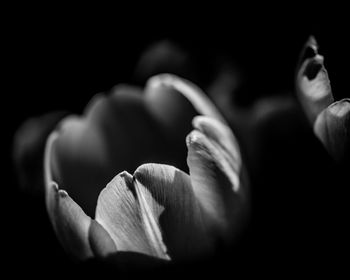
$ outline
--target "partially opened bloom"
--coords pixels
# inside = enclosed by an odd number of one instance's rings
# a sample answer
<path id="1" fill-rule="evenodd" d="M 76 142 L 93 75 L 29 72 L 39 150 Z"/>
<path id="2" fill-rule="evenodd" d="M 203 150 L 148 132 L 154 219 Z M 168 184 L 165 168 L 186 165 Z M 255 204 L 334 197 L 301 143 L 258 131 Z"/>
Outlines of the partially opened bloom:
<path id="1" fill-rule="evenodd" d="M 332 92 L 329 78 L 326 70 L 324 66 L 324 58 L 318 52 L 318 46 L 314 38 L 310 37 L 306 44 L 302 53 L 296 77 L 296 83 L 297 93 L 301 104 L 317 137 L 318 137 L 332 157 L 338 162 L 342 162 L 349 158 L 350 136 L 350 98 L 345 98 L 335 102 Z"/>
<path id="2" fill-rule="evenodd" d="M 182 260 L 205 255 L 214 252 L 218 243 L 233 241 L 239 233 L 248 211 L 248 191 L 244 176 L 240 150 L 234 135 L 214 106 L 196 86 L 173 75 L 163 74 L 150 79 L 144 92 L 136 88 L 121 86 L 115 88 L 109 96 L 99 95 L 93 99 L 82 117 L 70 116 L 62 120 L 56 130 L 52 132 L 47 141 L 45 155 L 46 206 L 55 231 L 65 250 L 78 259 L 109 256 L 121 252 L 133 252 L 165 260 Z"/>

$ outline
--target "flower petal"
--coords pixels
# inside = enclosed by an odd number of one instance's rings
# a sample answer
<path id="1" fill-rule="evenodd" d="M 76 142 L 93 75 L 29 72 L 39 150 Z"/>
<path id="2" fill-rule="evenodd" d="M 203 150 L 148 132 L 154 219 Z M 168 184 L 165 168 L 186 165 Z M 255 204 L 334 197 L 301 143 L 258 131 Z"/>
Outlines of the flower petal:
<path id="1" fill-rule="evenodd" d="M 333 98 L 329 78 L 323 62 L 324 60 L 323 56 L 318 54 L 318 47 L 315 40 L 312 36 L 305 45 L 302 56 L 303 61 L 301 61 L 296 77 L 296 86 L 299 99 L 309 120 L 312 125 L 320 112 L 333 102 Z"/>
<path id="2" fill-rule="evenodd" d="M 177 168 L 168 165 L 152 164 L 146 164 L 139 167 L 134 173 L 135 187 L 146 231 L 150 239 L 155 243 L 161 243 L 155 240 L 162 240 L 166 246 L 168 255 L 173 259 L 177 260 L 189 259 L 195 256 L 200 256 L 212 250 L 212 243 L 209 237 L 204 219 L 199 205 L 194 195 L 189 176 Z"/>
<path id="3" fill-rule="evenodd" d="M 187 137 L 188 155 L 187 159 L 190 170 L 190 176 L 195 195 L 210 219 L 212 226 L 216 231 L 219 230 L 221 237 L 227 240 L 232 238 L 231 233 L 240 228 L 240 224 L 246 213 L 248 201 L 247 186 L 242 184 L 242 170 L 240 160 L 239 148 L 232 146 L 236 143 L 228 144 L 232 135 L 227 138 L 229 134 L 229 128 L 206 119 L 197 118 L 194 122 L 203 132 L 196 130 L 192 131 Z M 218 141 L 220 135 L 227 139 Z M 227 147 L 231 147 L 229 152 L 227 151 Z M 216 136 L 212 136 L 218 133 L 220 133 Z"/>
<path id="4" fill-rule="evenodd" d="M 146 86 L 146 99 L 147 105 L 151 108 L 151 112 L 160 120 L 165 123 L 171 123 L 182 120 L 187 114 L 192 118 L 195 115 L 207 115 L 222 121 L 225 122 L 220 113 L 202 90 L 192 83 L 186 80 L 171 74 L 160 74 L 149 79 Z"/>
<path id="5" fill-rule="evenodd" d="M 314 125 L 314 131 L 317 136 L 321 141 L 330 154 L 335 160 L 342 163 L 345 159 L 349 159 L 350 135 L 350 99 L 347 98 L 342 100 L 335 102 L 322 111 L 317 118 Z"/>
<path id="6" fill-rule="evenodd" d="M 53 183 L 47 186 L 47 195 L 50 196 L 48 208 L 49 215 L 54 227 L 56 233 L 65 250 L 72 256 L 80 260 L 83 260 L 93 256 L 93 254 L 90 246 L 88 233 L 91 221 L 91 218 L 86 215 L 83 211 L 68 195 L 65 191 L 59 190 L 57 184 Z"/>
<path id="7" fill-rule="evenodd" d="M 119 174 L 108 184 L 106 188 L 102 190 L 98 200 L 96 211 L 96 220 L 107 230 L 117 247 L 119 251 L 124 251 L 137 252 L 156 257 L 167 259 L 168 257 L 162 244 L 160 243 L 152 242 L 155 240 L 150 240 L 144 228 L 143 217 L 136 197 L 136 193 L 132 176 L 126 172 L 124 172 Z"/>
<path id="8" fill-rule="evenodd" d="M 193 119 L 193 124 L 194 128 L 200 131 L 210 139 L 212 144 L 217 146 L 218 150 L 223 150 L 223 155 L 230 164 L 235 172 L 239 173 L 241 166 L 242 162 L 238 143 L 230 128 L 219 121 L 205 116 L 198 116 Z M 237 191 L 239 186 L 238 181 L 234 186 L 235 191 Z"/>
<path id="9" fill-rule="evenodd" d="M 110 162 L 108 156 L 108 152 L 106 148 L 106 143 L 104 138 L 98 127 L 77 117 L 68 117 L 62 122 L 57 135 L 57 140 L 52 148 L 52 154 L 50 166 L 53 178 L 59 185 L 68 190 L 74 199 L 86 211 L 89 216 L 93 216 L 95 210 L 97 198 L 101 189 L 106 185 L 109 179 L 113 176 L 110 167 Z"/>
<path id="10" fill-rule="evenodd" d="M 58 133 L 54 132 L 49 137 L 45 149 L 44 165 L 45 181 L 45 187 L 46 205 L 51 222 L 56 233 L 65 250 L 72 256 L 78 259 L 86 259 L 93 256 L 88 239 L 88 233 L 91 220 L 77 204 L 68 196 L 67 192 L 63 190 L 59 190 L 58 185 L 52 180 L 51 163 L 51 159 L 53 146 L 58 137 Z"/>
<path id="11" fill-rule="evenodd" d="M 161 127 L 169 146 L 167 149 L 170 153 L 169 157 L 172 161 L 164 161 L 160 162 L 165 164 L 174 165 L 182 170 L 187 171 L 186 158 L 186 147 L 183 143 L 183 140 L 192 129 L 191 122 L 196 115 L 207 115 L 220 120 L 224 121 L 220 113 L 209 99 L 198 87 L 186 80 L 170 74 L 160 74 L 148 80 L 145 91 L 145 102 L 148 107 L 150 112 Z"/>
<path id="12" fill-rule="evenodd" d="M 53 165 L 54 176 L 59 185 L 69 187 L 69 193 L 90 216 L 94 215 L 98 196 L 103 187 L 118 173 L 124 170 L 135 170 L 140 163 L 148 161 L 160 161 L 167 156 L 163 154 L 165 143 L 159 135 L 158 130 L 144 104 L 143 98 L 138 88 L 119 85 L 112 90 L 111 94 L 107 97 L 102 94 L 97 95 L 90 103 L 82 117 L 69 117 L 62 121 L 59 131 L 59 138 L 54 148 Z"/>

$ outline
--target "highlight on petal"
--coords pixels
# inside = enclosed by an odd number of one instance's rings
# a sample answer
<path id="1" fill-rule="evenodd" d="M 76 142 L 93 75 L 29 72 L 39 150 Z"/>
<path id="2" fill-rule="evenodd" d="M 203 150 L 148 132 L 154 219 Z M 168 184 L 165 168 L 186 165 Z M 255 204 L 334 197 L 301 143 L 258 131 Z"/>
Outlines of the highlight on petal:
<path id="1" fill-rule="evenodd" d="M 124 251 L 137 252 L 152 256 L 158 257 L 164 259 L 168 259 L 164 245 L 159 235 L 159 228 L 155 225 L 148 225 L 145 220 L 141 209 L 139 203 L 132 176 L 126 172 L 122 172 L 115 177 L 99 195 L 96 211 L 96 219 L 109 233 L 119 251 Z M 156 238 L 150 238 L 149 234 L 149 230 L 155 231 Z"/>
<path id="2" fill-rule="evenodd" d="M 161 237 L 167 249 L 167 254 L 173 259 L 178 260 L 191 259 L 195 257 L 203 256 L 213 250 L 213 241 L 209 235 L 207 229 L 207 225 L 201 208 L 194 194 L 189 175 L 172 166 L 156 164 L 146 164 L 139 167 L 134 173 L 135 187 L 143 218 L 145 227 L 151 240 L 155 240 Z"/>
<path id="3" fill-rule="evenodd" d="M 208 216 L 213 229 L 219 229 L 219 233 L 223 239 L 230 240 L 234 231 L 239 231 L 241 223 L 244 220 L 248 210 L 248 186 L 242 183 L 242 175 L 241 157 L 239 149 L 234 137 L 228 128 L 224 125 L 205 117 L 197 117 L 194 121 L 195 127 L 201 129 L 192 131 L 187 137 L 188 155 L 187 160 L 189 167 L 191 180 L 195 195 Z"/>
<path id="4" fill-rule="evenodd" d="M 97 198 L 99 193 L 113 175 L 111 175 L 110 164 L 105 140 L 100 130 L 100 128 L 79 117 L 71 116 L 64 119 L 56 132 L 57 138 L 52 147 L 52 152 L 51 161 L 49 164 L 53 180 L 66 189 L 78 204 L 86 211 L 89 216 L 93 216 L 96 205 Z"/>
<path id="5" fill-rule="evenodd" d="M 334 101 L 328 74 L 324 66 L 324 57 L 318 54 L 318 47 L 316 41 L 312 36 L 305 45 L 301 57 L 300 65 L 298 67 L 296 78 L 296 88 L 298 97 L 309 120 L 312 126 L 319 113 Z"/>
<path id="6" fill-rule="evenodd" d="M 117 251 L 114 243 L 106 230 L 98 223 L 85 214 L 83 210 L 71 199 L 66 191 L 60 190 L 56 182 L 54 182 L 52 175 L 52 155 L 54 144 L 58 140 L 59 134 L 56 130 L 48 138 L 45 150 L 44 166 L 46 203 L 47 208 L 50 219 L 57 236 L 67 253 L 77 259 L 82 260 L 92 257 L 104 257 Z"/>
<path id="7" fill-rule="evenodd" d="M 220 113 L 201 89 L 190 82 L 186 80 L 170 74 L 160 74 L 149 79 L 146 86 L 146 101 L 151 111 L 156 117 L 156 119 L 161 121 L 165 126 L 170 125 L 183 124 L 185 120 L 189 122 L 196 115 L 206 115 L 225 122 Z"/>
<path id="8" fill-rule="evenodd" d="M 335 102 L 322 111 L 317 118 L 314 125 L 314 131 L 316 135 L 324 145 L 327 150 L 332 157 L 338 162 L 342 162 L 350 156 L 349 152 L 350 146 L 350 99 L 348 98 Z"/>
<path id="9" fill-rule="evenodd" d="M 91 220 L 77 204 L 68 196 L 67 192 L 59 189 L 57 184 L 52 180 L 51 163 L 52 149 L 54 144 L 58 137 L 58 133 L 54 132 L 48 138 L 45 150 L 44 166 L 45 180 L 45 186 L 46 204 L 49 216 L 59 240 L 66 251 L 72 256 L 78 259 L 86 259 L 93 256 L 88 239 L 88 232 Z"/>

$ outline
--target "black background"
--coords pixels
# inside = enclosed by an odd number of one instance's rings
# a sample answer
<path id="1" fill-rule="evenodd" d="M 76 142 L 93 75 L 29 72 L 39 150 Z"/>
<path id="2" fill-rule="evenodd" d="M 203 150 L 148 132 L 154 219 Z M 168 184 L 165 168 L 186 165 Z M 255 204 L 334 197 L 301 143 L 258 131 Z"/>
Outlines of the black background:
<path id="1" fill-rule="evenodd" d="M 237 7 L 197 7 L 189 9 L 185 6 L 145 10 L 135 5 L 133 9 L 118 8 L 105 12 L 87 12 L 81 7 L 75 10 L 52 7 L 42 13 L 42 7 L 18 8 L 11 9 L 10 16 L 6 17 L 2 39 L 6 88 L 2 93 L 3 155 L 2 205 L 4 209 L 2 227 L 5 264 L 13 274 L 20 271 L 38 275 L 46 269 L 61 271 L 70 264 L 57 241 L 46 216 L 45 208 L 40 199 L 22 193 L 19 189 L 12 165 L 11 155 L 13 134 L 21 123 L 29 117 L 38 115 L 54 110 L 65 110 L 80 113 L 93 94 L 104 91 L 121 82 L 133 82 L 132 74 L 139 55 L 150 44 L 160 39 L 171 39 L 192 53 L 203 65 L 204 76 L 211 75 L 210 60 L 216 54 L 224 54 L 234 60 L 245 79 L 249 102 L 259 97 L 294 91 L 294 72 L 300 50 L 310 34 L 314 35 L 319 43 L 331 81 L 335 99 L 350 96 L 348 87 L 349 63 L 348 22 L 338 14 L 325 8 L 320 11 L 297 6 L 288 7 L 275 11 L 273 7 L 262 10 L 258 7 L 241 10 Z M 344 235 L 336 232 L 342 231 L 345 220 L 344 207 L 334 209 L 344 202 L 345 188 L 329 186 L 327 180 L 307 190 L 312 181 L 311 176 L 304 182 L 299 182 L 306 173 L 305 169 L 298 178 L 284 184 L 294 190 L 285 195 L 289 199 L 284 208 L 271 210 L 269 204 L 283 206 L 284 202 L 273 204 L 281 192 L 267 191 L 269 200 L 265 200 L 269 215 L 273 211 L 278 214 L 275 220 L 257 223 L 263 237 L 248 242 L 250 250 L 239 248 L 235 261 L 242 256 L 244 267 L 274 271 L 282 270 L 285 274 L 308 266 L 312 271 L 324 269 L 338 252 L 345 250 Z M 290 232 L 273 237 L 277 227 L 272 222 L 287 220 L 293 210 L 289 209 L 287 215 L 282 214 L 287 207 L 295 207 L 297 215 L 303 222 L 293 221 Z M 310 168 L 313 175 L 318 174 L 316 169 L 291 157 L 288 167 Z M 303 211 L 312 211 L 311 219 L 316 228 L 311 228 L 309 218 L 304 218 Z M 225 269 L 235 270 L 235 264 L 228 263 Z M 319 188 L 321 192 L 312 199 L 313 191 Z M 283 187 L 284 180 L 271 185 Z M 306 239 L 301 238 L 304 229 L 294 227 L 305 227 Z M 334 262 L 341 267 L 342 257 Z M 308 199 L 297 201 L 305 193 Z M 270 185 L 265 182 L 259 187 L 266 188 Z M 270 143 L 269 149 L 275 147 Z"/>

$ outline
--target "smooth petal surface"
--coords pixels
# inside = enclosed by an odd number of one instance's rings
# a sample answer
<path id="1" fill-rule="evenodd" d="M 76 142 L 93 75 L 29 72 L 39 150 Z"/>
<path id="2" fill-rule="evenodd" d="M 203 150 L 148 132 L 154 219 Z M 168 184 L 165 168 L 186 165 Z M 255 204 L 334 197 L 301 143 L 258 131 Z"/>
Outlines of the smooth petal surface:
<path id="1" fill-rule="evenodd" d="M 341 100 L 333 103 L 320 113 L 314 124 L 314 131 L 316 135 L 321 141 L 330 154 L 336 161 L 341 162 L 349 157 L 350 139 L 350 99 L 348 98 Z"/>
<path id="2" fill-rule="evenodd" d="M 318 47 L 315 40 L 312 36 L 306 44 L 303 51 L 299 68 L 296 77 L 296 87 L 299 99 L 310 122 L 312 126 L 319 113 L 334 101 L 331 89 L 329 78 L 326 70 L 324 66 L 324 57 L 318 54 Z"/>
<path id="3" fill-rule="evenodd" d="M 65 250 L 72 256 L 81 260 L 86 259 L 93 256 L 89 242 L 88 233 L 91 220 L 77 204 L 68 196 L 67 192 L 59 189 L 57 184 L 52 179 L 51 166 L 52 147 L 58 138 L 58 133 L 54 132 L 48 138 L 45 150 L 44 166 L 45 180 L 45 190 L 47 210 L 54 229 Z"/>
<path id="4" fill-rule="evenodd" d="M 143 217 L 145 227 L 151 240 L 162 239 L 167 249 L 167 253 L 171 258 L 177 260 L 182 259 L 190 259 L 194 257 L 202 256 L 212 250 L 213 243 L 209 236 L 200 206 L 194 194 L 189 176 L 180 170 L 172 166 L 155 164 L 146 164 L 139 167 L 134 173 L 135 185 L 137 195 Z"/>
<path id="5" fill-rule="evenodd" d="M 206 213 L 213 229 L 217 230 L 219 235 L 223 238 L 228 239 L 232 238 L 232 231 L 239 228 L 239 224 L 241 220 L 245 215 L 244 211 L 247 206 L 247 186 L 241 185 L 241 162 L 239 149 L 235 141 L 229 143 L 234 137 L 230 132 L 229 128 L 203 117 L 194 120 L 196 127 L 200 128 L 203 132 L 196 130 L 192 131 L 187 137 L 188 155 L 187 159 L 190 170 L 190 176 L 195 195 Z"/>
<path id="6" fill-rule="evenodd" d="M 136 192 L 132 176 L 125 171 L 115 177 L 100 194 L 96 210 L 96 219 L 110 234 L 119 251 L 125 251 L 136 252 L 165 259 L 167 259 L 166 250 L 159 235 L 159 228 L 149 228 L 149 224 L 144 219 L 139 199 Z M 149 230 L 157 231 L 157 238 L 150 238 Z"/>

